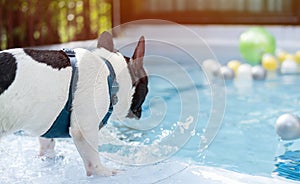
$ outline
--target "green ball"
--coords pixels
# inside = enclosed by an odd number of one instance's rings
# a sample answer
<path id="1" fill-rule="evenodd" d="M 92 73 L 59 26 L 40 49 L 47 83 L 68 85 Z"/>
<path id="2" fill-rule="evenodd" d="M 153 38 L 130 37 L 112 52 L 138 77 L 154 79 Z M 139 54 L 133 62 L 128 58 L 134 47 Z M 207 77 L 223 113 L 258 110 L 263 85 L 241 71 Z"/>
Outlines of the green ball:
<path id="1" fill-rule="evenodd" d="M 246 31 L 240 35 L 239 44 L 239 49 L 242 56 L 248 63 L 252 65 L 256 65 L 260 63 L 262 59 L 262 55 L 266 53 L 273 54 L 275 53 L 276 45 L 275 39 L 273 35 L 265 29 L 262 27 L 253 27 Z"/>

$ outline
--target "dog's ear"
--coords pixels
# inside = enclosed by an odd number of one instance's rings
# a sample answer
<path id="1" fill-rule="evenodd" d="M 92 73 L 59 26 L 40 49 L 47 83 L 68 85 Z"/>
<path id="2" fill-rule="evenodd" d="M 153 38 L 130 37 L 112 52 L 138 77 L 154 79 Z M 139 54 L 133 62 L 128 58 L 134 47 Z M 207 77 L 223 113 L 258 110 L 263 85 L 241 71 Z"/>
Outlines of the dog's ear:
<path id="1" fill-rule="evenodd" d="M 144 36 L 141 36 L 136 47 L 133 55 L 132 58 L 135 64 L 137 69 L 142 68 L 143 66 L 143 60 L 145 52 L 145 41 Z"/>
<path id="2" fill-rule="evenodd" d="M 113 38 L 111 34 L 109 32 L 105 31 L 99 36 L 97 46 L 97 48 L 102 48 L 100 47 L 107 49 L 108 51 L 113 52 L 114 50 Z"/>

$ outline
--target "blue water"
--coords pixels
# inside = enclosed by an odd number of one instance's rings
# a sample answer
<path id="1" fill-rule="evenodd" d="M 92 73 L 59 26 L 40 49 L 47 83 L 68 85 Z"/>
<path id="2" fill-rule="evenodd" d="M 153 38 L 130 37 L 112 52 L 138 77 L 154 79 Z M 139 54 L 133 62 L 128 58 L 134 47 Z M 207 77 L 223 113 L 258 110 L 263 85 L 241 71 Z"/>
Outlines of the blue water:
<path id="1" fill-rule="evenodd" d="M 149 53 L 150 56 L 146 63 L 148 71 L 159 75 L 150 78 L 150 92 L 147 101 L 159 95 L 167 108 L 164 119 L 155 127 L 149 131 L 144 131 L 143 136 L 138 138 L 138 140 L 156 140 L 162 135 L 164 130 L 171 130 L 176 129 L 175 122 L 179 121 L 183 121 L 190 115 L 197 119 L 195 123 L 195 131 L 186 144 L 176 151 L 175 157 L 185 160 L 188 160 L 194 163 L 223 168 L 241 173 L 270 177 L 274 171 L 278 166 L 277 157 L 285 153 L 278 150 L 284 147 L 275 132 L 274 125 L 277 118 L 284 113 L 292 113 L 300 116 L 299 104 L 300 104 L 300 75 L 282 75 L 278 72 L 269 72 L 266 79 L 262 81 L 243 81 L 241 84 L 238 80 L 224 81 L 214 77 L 213 83 L 209 83 L 201 68 L 201 61 L 196 60 L 185 52 L 175 47 L 168 47 L 169 52 L 154 49 L 167 47 L 159 45 L 165 43 L 153 43 Z M 222 116 L 222 125 L 212 143 L 208 145 L 208 149 L 201 151 L 200 149 L 206 127 L 211 115 L 216 116 Z M 212 114 L 212 110 L 214 110 L 212 93 L 224 93 L 224 99 L 220 98 L 216 100 L 221 104 L 225 102 L 224 113 L 220 107 L 216 114 Z M 180 107 L 190 109 L 190 111 L 179 117 Z M 144 108 L 147 114 L 150 102 L 146 101 Z M 127 136 L 128 140 L 124 140 L 130 142 L 130 135 L 134 135 L 134 130 L 131 130 Z M 163 58 L 155 58 L 151 58 L 151 55 L 157 56 L 157 54 Z M 181 95 L 189 98 L 184 100 L 178 97 Z M 221 58 L 218 58 L 221 63 L 226 64 Z M 155 113 L 156 103 L 152 104 Z M 191 110 L 197 108 L 197 114 Z M 212 85 L 216 85 L 220 88 L 213 88 Z M 161 112 L 166 109 L 160 109 L 156 112 Z M 168 57 L 168 62 L 163 59 Z M 196 103 L 200 107 L 195 107 Z M 216 89 L 220 91 L 212 91 Z"/>
<path id="2" fill-rule="evenodd" d="M 273 171 L 276 173 L 280 176 L 293 180 L 300 181 L 300 151 L 298 150 L 296 151 L 287 151 L 282 155 L 281 155 L 276 158 L 278 163 L 276 165 L 276 169 Z"/>
<path id="3" fill-rule="evenodd" d="M 158 125 L 144 131 L 137 130 L 130 128 L 130 123 L 127 123 L 125 127 L 119 124 L 114 124 L 120 128 L 117 131 L 120 137 L 129 144 L 132 142 L 139 142 L 139 145 L 148 145 L 159 139 L 167 131 L 176 129 L 176 125 L 173 124 L 179 121 L 183 121 L 188 115 L 179 118 L 181 102 L 180 95 L 186 95 L 191 97 L 187 99 L 188 109 L 193 109 L 197 100 L 200 106 L 197 114 L 189 114 L 198 118 L 195 127 L 195 131 L 186 144 L 175 151 L 175 157 L 178 159 L 191 162 L 195 164 L 224 168 L 236 172 L 269 177 L 275 173 L 286 178 L 291 179 L 299 178 L 298 175 L 285 177 L 287 175 L 278 173 L 278 166 L 283 167 L 276 158 L 285 152 L 279 152 L 278 147 L 282 146 L 278 137 L 274 129 L 274 125 L 277 118 L 284 113 L 293 113 L 300 116 L 299 104 L 300 104 L 300 75 L 282 75 L 278 72 L 268 73 L 267 79 L 262 81 L 244 81 L 242 85 L 235 80 L 225 82 L 223 87 L 218 78 L 214 78 L 215 85 L 221 85 L 225 96 L 225 109 L 221 128 L 213 141 L 204 151 L 200 151 L 200 145 L 203 139 L 204 131 L 211 113 L 212 103 L 212 90 L 206 78 L 201 73 L 193 61 L 182 63 L 178 62 L 181 68 L 192 82 L 189 84 L 176 75 L 176 70 L 168 65 L 176 65 L 173 63 L 161 64 L 159 65 L 150 59 L 147 66 L 149 71 L 162 70 L 161 68 L 165 69 L 161 74 L 168 71 L 175 81 L 172 85 L 161 77 L 154 76 L 150 78 L 150 83 L 151 89 L 148 98 L 144 107 L 144 111 L 146 115 L 150 114 L 149 106 L 153 108 L 152 113 L 166 112 L 164 117 Z M 154 98 L 158 95 L 164 103 L 167 108 L 160 108 L 163 103 L 157 105 L 162 101 L 154 102 L 150 105 L 148 101 Z M 142 119 L 141 124 L 149 122 Z M 198 99 L 194 98 L 195 89 Z M 165 155 L 160 155 L 161 159 Z M 177 85 L 176 80 L 180 81 Z"/>

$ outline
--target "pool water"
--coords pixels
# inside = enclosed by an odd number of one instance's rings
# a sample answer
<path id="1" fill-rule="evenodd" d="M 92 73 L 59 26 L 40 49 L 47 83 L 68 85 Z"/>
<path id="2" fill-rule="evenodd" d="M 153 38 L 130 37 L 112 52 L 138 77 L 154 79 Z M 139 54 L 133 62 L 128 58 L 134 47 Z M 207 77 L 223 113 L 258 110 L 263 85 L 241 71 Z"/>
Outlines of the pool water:
<path id="1" fill-rule="evenodd" d="M 143 110 L 148 111 L 148 107 L 147 102 L 155 96 L 160 96 L 167 105 L 166 116 L 162 123 L 150 131 L 142 132 L 144 133 L 141 139 L 148 138 L 148 134 L 154 133 L 157 136 L 163 134 L 163 130 L 170 130 L 176 121 L 184 121 L 186 119 L 178 117 L 178 112 L 183 111 L 188 114 L 182 117 L 192 116 L 196 118 L 195 131 L 183 148 L 179 149 L 175 156 L 184 160 L 189 160 L 198 164 L 203 164 L 208 166 L 219 167 L 238 172 L 269 177 L 277 173 L 272 171 L 277 170 L 278 164 L 278 156 L 283 155 L 289 148 L 285 142 L 280 140 L 275 131 L 274 126 L 276 119 L 281 115 L 285 113 L 292 113 L 296 115 L 300 115 L 300 111 L 298 107 L 300 103 L 300 75 L 283 75 L 278 72 L 268 72 L 266 80 L 245 80 L 241 81 L 236 79 L 227 81 L 223 81 L 217 77 L 213 78 L 209 83 L 207 76 L 203 72 L 201 66 L 193 57 L 180 49 L 168 46 L 164 43 L 154 43 L 149 44 L 150 49 L 148 61 L 146 57 L 146 65 L 151 74 L 154 73 L 155 77 L 150 78 L 150 93 Z M 216 121 L 221 121 L 221 126 L 212 144 L 202 152 L 200 148 L 203 141 L 203 137 L 211 116 L 220 116 Z M 188 104 L 188 112 L 177 108 L 180 102 Z M 213 103 L 214 96 L 219 93 L 225 93 L 215 99 L 221 108 L 215 108 Z M 152 54 L 162 56 L 158 63 L 156 58 L 151 58 Z M 170 59 L 177 64 L 168 61 L 163 61 L 162 57 Z M 165 71 L 160 68 L 166 68 L 170 76 L 166 76 Z M 153 111 L 161 112 L 165 109 L 150 109 Z M 156 48 L 164 48 L 164 52 L 154 49 Z M 180 95 L 185 97 L 185 101 L 179 98 Z M 294 146 L 293 150 L 300 149 L 300 147 Z M 191 78 L 185 78 L 180 74 L 190 77 Z M 194 106 L 199 104 L 199 110 Z M 191 112 L 195 107 L 197 112 Z M 179 70 L 176 64 L 180 65 L 180 73 Z M 218 61 L 223 62 L 222 57 Z M 165 49 L 170 49 L 166 53 Z M 212 112 L 217 111 L 216 115 Z M 215 85 L 220 87 L 211 87 Z M 211 57 L 215 57 L 212 53 Z M 170 83 L 173 84 L 170 88 Z"/>
<path id="2" fill-rule="evenodd" d="M 143 107 L 143 117 L 140 121 L 111 122 L 99 132 L 99 154 L 103 163 L 110 167 L 118 168 L 120 172 L 117 176 L 109 177 L 86 177 L 81 159 L 71 139 L 59 139 L 57 143 L 57 157 L 51 160 L 37 157 L 38 147 L 37 139 L 20 133 L 5 137 L 1 140 L 0 149 L 0 183 L 117 183 L 207 183 L 211 184 L 220 183 L 281 183 L 290 183 L 297 182 L 299 174 L 297 164 L 299 162 L 297 141 L 288 144 L 279 140 L 274 129 L 274 123 L 279 116 L 284 113 L 292 113 L 300 115 L 299 105 L 300 101 L 300 75 L 281 75 L 277 73 L 268 73 L 267 79 L 262 81 L 224 81 L 218 78 L 208 81 L 206 74 L 202 72 L 201 64 L 187 53 L 175 47 L 169 48 L 168 52 L 161 52 L 161 47 L 166 47 L 166 43 L 154 43 L 148 45 L 149 50 L 145 59 L 145 67 L 149 74 L 149 81 L 150 91 Z M 129 53 L 128 48 L 123 48 L 122 53 Z"/>
<path id="3" fill-rule="evenodd" d="M 195 84 L 200 103 L 199 116 L 195 131 L 186 144 L 178 150 L 174 156 L 180 160 L 202 165 L 222 168 L 241 173 L 270 177 L 273 175 L 278 166 L 275 160 L 281 154 L 285 154 L 280 150 L 289 148 L 282 143 L 274 130 L 274 124 L 277 118 L 284 113 L 292 113 L 300 115 L 298 107 L 300 103 L 300 96 L 298 92 L 300 89 L 299 75 L 282 75 L 278 73 L 269 73 L 267 79 L 263 81 L 245 81 L 244 85 L 237 84 L 237 81 L 225 81 L 225 86 L 226 106 L 221 128 L 214 140 L 204 152 L 201 152 L 199 148 L 211 108 L 211 87 L 203 82 Z M 152 144 L 151 141 L 161 139 L 164 133 L 174 128 L 174 122 L 178 121 L 178 105 L 173 105 L 179 102 L 178 93 L 191 93 L 193 88 L 177 86 L 176 90 L 170 90 L 168 83 L 156 77 L 150 79 L 150 86 L 155 86 L 151 90 L 148 99 L 150 99 L 159 92 L 159 96 L 163 98 L 168 107 L 165 119 L 157 126 L 152 129 L 144 131 L 137 130 L 130 128 L 121 125 L 116 132 L 117 136 L 124 137 L 122 140 L 128 143 L 139 141 L 142 145 Z M 185 64 L 186 69 L 191 76 L 196 76 L 198 72 L 193 73 L 193 69 Z M 161 109 L 152 109 L 152 113 L 161 112 Z M 116 149 L 114 153 L 121 154 Z M 191 98 L 191 105 L 195 99 Z M 147 113 L 147 105 L 145 105 L 146 112 Z M 123 159 L 128 159 L 126 155 Z M 155 107 L 154 101 L 152 106 Z"/>
<path id="4" fill-rule="evenodd" d="M 287 112 L 292 113 L 299 114 L 298 106 L 300 98 L 297 92 L 299 89 L 299 76 L 280 76 L 278 75 L 273 78 L 265 81 L 261 81 L 253 82 L 251 88 L 245 91 L 241 91 L 237 90 L 233 82 L 227 85 L 226 99 L 227 105 L 222 128 L 216 138 L 214 143 L 207 152 L 206 159 L 207 164 L 217 166 L 221 166 L 235 171 L 258 175 L 270 176 L 274 168 L 274 161 L 276 154 L 279 154 L 277 149 L 280 144 L 279 139 L 274 130 L 274 124 L 277 118 L 282 114 Z M 220 144 L 224 146 L 222 150 Z"/>

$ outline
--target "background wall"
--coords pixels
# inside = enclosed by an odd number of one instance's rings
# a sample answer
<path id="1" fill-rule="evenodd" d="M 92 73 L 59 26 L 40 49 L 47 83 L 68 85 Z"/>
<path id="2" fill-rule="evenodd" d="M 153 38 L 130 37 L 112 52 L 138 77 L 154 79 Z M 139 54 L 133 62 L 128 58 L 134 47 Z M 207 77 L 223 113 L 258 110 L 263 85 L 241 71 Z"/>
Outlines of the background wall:
<path id="1" fill-rule="evenodd" d="M 169 20 L 178 23 L 188 25 L 198 25 L 198 30 L 202 34 L 219 41 L 223 39 L 239 33 L 239 29 L 234 29 L 230 30 L 229 26 L 258 25 L 269 25 L 284 26 L 283 29 L 290 30 L 283 33 L 281 28 L 276 29 L 275 32 L 280 32 L 279 37 L 286 38 L 285 35 L 294 34 L 300 35 L 297 31 L 292 31 L 300 25 L 300 0 L 191 0 L 54 0 L 0 0 L 0 50 L 9 48 L 46 45 L 72 41 L 96 39 L 99 34 L 104 30 L 108 30 L 115 26 L 139 19 L 158 19 Z M 119 36 L 126 35 L 126 33 L 114 32 L 115 36 Z M 151 26 L 146 27 L 151 30 Z M 217 30 L 214 26 L 218 26 Z"/>

